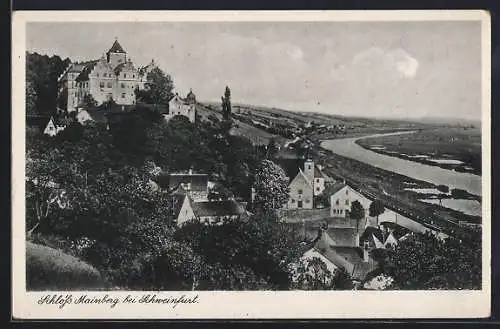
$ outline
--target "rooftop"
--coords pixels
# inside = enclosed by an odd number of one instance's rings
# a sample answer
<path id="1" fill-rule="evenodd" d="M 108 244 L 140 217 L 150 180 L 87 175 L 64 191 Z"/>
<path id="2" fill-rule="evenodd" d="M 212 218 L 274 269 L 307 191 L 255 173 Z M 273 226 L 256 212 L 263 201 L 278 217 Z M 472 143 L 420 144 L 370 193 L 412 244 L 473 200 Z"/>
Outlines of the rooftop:
<path id="1" fill-rule="evenodd" d="M 108 53 L 126 53 L 123 49 L 121 45 L 119 44 L 118 40 L 115 40 L 113 44 L 109 50 L 108 49 Z"/>
<path id="2" fill-rule="evenodd" d="M 243 206 L 234 200 L 227 200 L 223 201 L 212 201 L 192 202 L 193 210 L 196 216 L 201 217 L 220 217 L 236 215 L 244 215 L 246 212 Z"/>

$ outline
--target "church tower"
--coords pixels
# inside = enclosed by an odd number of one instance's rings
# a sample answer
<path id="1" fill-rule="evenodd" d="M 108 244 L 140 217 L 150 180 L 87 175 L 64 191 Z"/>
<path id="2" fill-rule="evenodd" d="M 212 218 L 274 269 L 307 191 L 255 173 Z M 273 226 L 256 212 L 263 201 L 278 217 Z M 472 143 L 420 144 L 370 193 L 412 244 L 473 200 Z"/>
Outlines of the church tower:
<path id="1" fill-rule="evenodd" d="M 126 62 L 127 55 L 119 43 L 117 39 L 116 38 L 113 44 L 106 54 L 108 63 L 114 68 L 119 65 Z"/>

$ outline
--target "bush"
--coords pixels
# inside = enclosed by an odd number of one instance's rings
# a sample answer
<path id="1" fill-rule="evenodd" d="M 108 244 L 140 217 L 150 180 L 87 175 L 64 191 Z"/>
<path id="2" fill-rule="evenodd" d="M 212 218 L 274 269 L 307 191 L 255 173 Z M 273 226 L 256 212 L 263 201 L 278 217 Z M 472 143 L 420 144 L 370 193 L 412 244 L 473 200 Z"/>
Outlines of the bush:
<path id="1" fill-rule="evenodd" d="M 27 290 L 83 290 L 102 287 L 102 281 L 100 273 L 93 267 L 77 258 L 52 248 L 32 243 L 27 241 L 26 244 L 26 262 Z"/>

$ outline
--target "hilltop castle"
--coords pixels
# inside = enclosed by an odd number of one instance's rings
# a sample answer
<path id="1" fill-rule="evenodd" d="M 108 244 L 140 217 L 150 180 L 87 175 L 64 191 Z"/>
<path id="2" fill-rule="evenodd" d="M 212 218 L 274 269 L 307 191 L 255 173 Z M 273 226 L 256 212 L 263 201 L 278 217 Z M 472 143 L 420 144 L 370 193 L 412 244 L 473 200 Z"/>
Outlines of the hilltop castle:
<path id="1" fill-rule="evenodd" d="M 72 63 L 69 66 L 58 79 L 59 87 L 59 93 L 67 89 L 67 111 L 70 112 L 77 110 L 85 96 L 90 94 L 100 104 L 112 98 L 118 105 L 130 105 L 135 104 L 136 99 L 134 91 L 137 87 L 143 90 L 147 75 L 152 69 L 156 67 L 154 60 L 149 64 L 139 69 L 135 67 L 133 62 L 116 39 L 111 47 L 100 59 L 78 63 Z"/>

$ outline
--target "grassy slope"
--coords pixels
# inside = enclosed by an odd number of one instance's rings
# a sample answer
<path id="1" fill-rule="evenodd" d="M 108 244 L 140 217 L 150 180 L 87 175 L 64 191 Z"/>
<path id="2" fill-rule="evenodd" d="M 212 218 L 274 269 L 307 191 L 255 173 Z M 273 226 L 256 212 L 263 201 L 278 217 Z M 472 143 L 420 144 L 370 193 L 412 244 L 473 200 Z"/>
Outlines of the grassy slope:
<path id="1" fill-rule="evenodd" d="M 27 289 L 32 290 L 72 290 L 98 288 L 102 287 L 101 275 L 95 268 L 81 260 L 56 249 L 26 241 L 26 261 Z"/>

